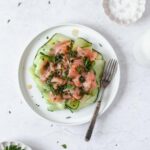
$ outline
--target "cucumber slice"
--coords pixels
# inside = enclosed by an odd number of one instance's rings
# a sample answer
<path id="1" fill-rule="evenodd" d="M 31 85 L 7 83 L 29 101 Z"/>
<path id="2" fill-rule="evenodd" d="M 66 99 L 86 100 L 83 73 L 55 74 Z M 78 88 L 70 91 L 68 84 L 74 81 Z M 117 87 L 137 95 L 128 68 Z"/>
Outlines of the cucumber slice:
<path id="1" fill-rule="evenodd" d="M 32 77 L 38 88 L 41 92 L 42 93 L 46 91 L 50 91 L 49 85 L 48 87 L 47 84 L 45 84 L 42 82 L 41 81 L 37 75 L 35 73 L 35 68 L 33 66 L 30 68 L 30 72 L 32 76 Z"/>
<path id="2" fill-rule="evenodd" d="M 94 49 L 91 49 L 94 51 L 98 53 L 98 55 L 96 59 L 101 60 L 99 59 L 103 59 L 103 58 L 102 54 Z"/>
<path id="3" fill-rule="evenodd" d="M 65 104 L 66 108 L 73 110 L 77 110 L 79 106 L 80 102 L 79 100 L 68 100 L 68 102 L 67 100 Z"/>
<path id="4" fill-rule="evenodd" d="M 105 60 L 101 59 L 99 60 L 95 60 L 95 65 L 94 63 L 93 70 L 95 71 L 96 75 L 96 79 L 99 84 L 100 80 L 102 77 L 105 65 Z"/>
<path id="5" fill-rule="evenodd" d="M 42 94 L 44 98 L 45 102 L 46 100 L 47 106 L 48 111 L 52 111 L 61 110 L 65 109 L 65 101 L 61 102 L 54 102 L 50 99 L 49 94 L 49 92 L 44 91 Z"/>
<path id="6" fill-rule="evenodd" d="M 84 48 L 88 48 L 92 49 L 92 43 L 91 43 L 86 40 L 82 38 L 77 38 L 74 43 L 73 46 L 73 50 L 76 50 L 78 46 L 79 47 Z"/>
<path id="7" fill-rule="evenodd" d="M 36 64 L 33 65 L 35 69 L 34 72 L 36 76 L 40 77 L 40 73 L 41 67 L 44 62 L 48 62 L 50 58 L 45 55 L 44 55 L 41 53 L 39 53 L 37 59 L 36 60 Z"/>
<path id="8" fill-rule="evenodd" d="M 34 64 L 36 64 L 39 58 L 38 57 L 40 52 L 44 53 L 44 54 L 48 55 L 51 50 L 52 50 L 54 46 L 60 42 L 67 41 L 69 41 L 74 42 L 71 40 L 72 39 L 62 34 L 58 33 L 57 33 L 53 35 L 51 39 L 50 39 L 40 48 L 39 49 L 36 55 L 34 60 Z"/>

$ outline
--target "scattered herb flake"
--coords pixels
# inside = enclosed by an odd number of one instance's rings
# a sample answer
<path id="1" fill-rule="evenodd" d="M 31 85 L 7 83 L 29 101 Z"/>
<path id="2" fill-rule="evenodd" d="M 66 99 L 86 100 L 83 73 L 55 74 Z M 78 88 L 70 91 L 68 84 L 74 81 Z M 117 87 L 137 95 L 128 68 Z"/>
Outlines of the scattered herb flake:
<path id="1" fill-rule="evenodd" d="M 8 18 L 7 23 L 10 23 L 11 20 L 9 19 Z"/>
<path id="2" fill-rule="evenodd" d="M 17 7 L 21 6 L 22 2 L 19 2 L 17 6 L 19 6 Z"/>
<path id="3" fill-rule="evenodd" d="M 65 144 L 60 145 L 65 149 L 67 149 L 67 145 Z"/>
<path id="4" fill-rule="evenodd" d="M 66 119 L 68 119 L 73 118 L 71 116 L 67 116 Z"/>
<path id="5" fill-rule="evenodd" d="M 99 45 L 100 47 L 104 47 L 103 46 L 100 42 Z"/>
<path id="6" fill-rule="evenodd" d="M 38 104 L 34 104 L 38 107 L 40 107 L 40 105 Z"/>
<path id="7" fill-rule="evenodd" d="M 48 1 L 48 4 L 51 4 L 51 1 Z"/>
<path id="8" fill-rule="evenodd" d="M 49 39 L 48 35 L 46 38 L 47 39 Z"/>
<path id="9" fill-rule="evenodd" d="M 115 144 L 115 146 L 118 146 L 118 144 Z"/>
<path id="10" fill-rule="evenodd" d="M 11 114 L 11 111 L 9 109 L 8 113 Z"/>

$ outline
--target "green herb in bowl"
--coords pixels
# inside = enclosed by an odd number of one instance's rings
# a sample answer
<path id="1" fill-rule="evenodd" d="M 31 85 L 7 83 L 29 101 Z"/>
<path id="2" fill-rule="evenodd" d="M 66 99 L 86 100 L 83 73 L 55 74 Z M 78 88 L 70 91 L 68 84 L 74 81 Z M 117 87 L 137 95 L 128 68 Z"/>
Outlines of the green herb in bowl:
<path id="1" fill-rule="evenodd" d="M 26 150 L 17 145 L 9 145 L 11 146 L 7 146 L 3 149 L 6 150 Z"/>

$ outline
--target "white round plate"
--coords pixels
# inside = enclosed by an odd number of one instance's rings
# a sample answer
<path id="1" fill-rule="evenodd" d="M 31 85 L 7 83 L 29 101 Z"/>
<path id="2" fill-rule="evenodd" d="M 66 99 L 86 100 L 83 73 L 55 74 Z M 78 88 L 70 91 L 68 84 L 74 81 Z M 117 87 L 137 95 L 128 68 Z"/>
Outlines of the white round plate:
<path id="1" fill-rule="evenodd" d="M 38 49 L 47 41 L 47 37 L 51 37 L 56 33 L 61 33 L 70 37 L 73 39 L 77 38 L 78 33 L 78 37 L 82 37 L 86 39 L 94 44 L 94 48 L 102 53 L 106 61 L 111 58 L 114 58 L 118 60 L 115 52 L 109 43 L 101 34 L 90 28 L 82 25 L 74 24 L 63 24 L 65 25 L 61 25 L 50 28 L 36 36 L 28 45 L 23 53 L 19 66 L 19 73 L 18 75 L 20 88 L 25 100 L 32 109 L 33 110 L 38 114 L 44 118 L 54 122 L 69 125 L 77 125 L 82 124 L 88 122 L 91 118 L 96 104 L 93 104 L 76 112 L 72 113 L 68 110 L 57 111 L 53 112 L 48 111 L 47 108 L 45 101 L 42 98 L 41 94 L 37 88 L 29 72 L 29 68 L 30 68 L 33 62 L 33 60 L 36 54 Z M 100 114 L 104 113 L 108 108 L 113 101 L 117 93 L 119 87 L 120 77 L 120 68 L 118 64 L 118 68 L 117 71 L 113 80 L 105 92 L 104 95 L 101 108 L 100 110 Z M 75 32 L 76 34 L 73 33 Z M 32 84 L 32 89 L 31 87 Z"/>
<path id="2" fill-rule="evenodd" d="M 5 150 L 3 149 L 7 146 L 13 145 L 16 145 L 20 147 L 25 150 L 32 150 L 30 147 L 19 141 L 3 141 L 5 142 L 1 142 L 0 145 L 0 150 Z"/>

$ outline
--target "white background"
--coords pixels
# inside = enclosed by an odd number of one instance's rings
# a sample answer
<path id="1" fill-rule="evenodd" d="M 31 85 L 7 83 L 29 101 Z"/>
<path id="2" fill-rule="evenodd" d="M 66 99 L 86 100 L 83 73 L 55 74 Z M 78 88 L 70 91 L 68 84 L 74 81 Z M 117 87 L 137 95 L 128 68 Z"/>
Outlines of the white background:
<path id="1" fill-rule="evenodd" d="M 35 150 L 62 150 L 61 144 L 67 144 L 69 150 L 150 150 L 150 100 L 149 96 L 150 90 L 150 69 L 139 65 L 135 60 L 133 56 L 133 46 L 142 34 L 144 32 L 150 28 L 150 1 L 148 0 L 147 1 L 146 11 L 143 17 L 138 22 L 128 26 L 122 26 L 110 21 L 103 11 L 101 0 L 52 0 L 50 5 L 47 0 L 0 0 L 0 141 L 11 139 L 22 141 L 29 145 Z M 117 97 L 115 101 L 108 111 L 98 120 L 92 140 L 88 143 L 84 141 L 84 137 L 88 124 L 73 127 L 63 126 L 59 126 L 49 122 L 36 115 L 27 105 L 24 101 L 21 95 L 18 87 L 17 72 L 20 57 L 27 44 L 40 32 L 50 27 L 62 23 L 80 23 L 92 27 L 104 35 L 111 43 L 119 57 L 122 70 L 121 86 Z M 19 7 L 17 6 L 19 2 L 23 2 Z M 8 113 L 10 109 L 11 114 Z M 10 19 L 9 24 L 7 21 Z"/>

